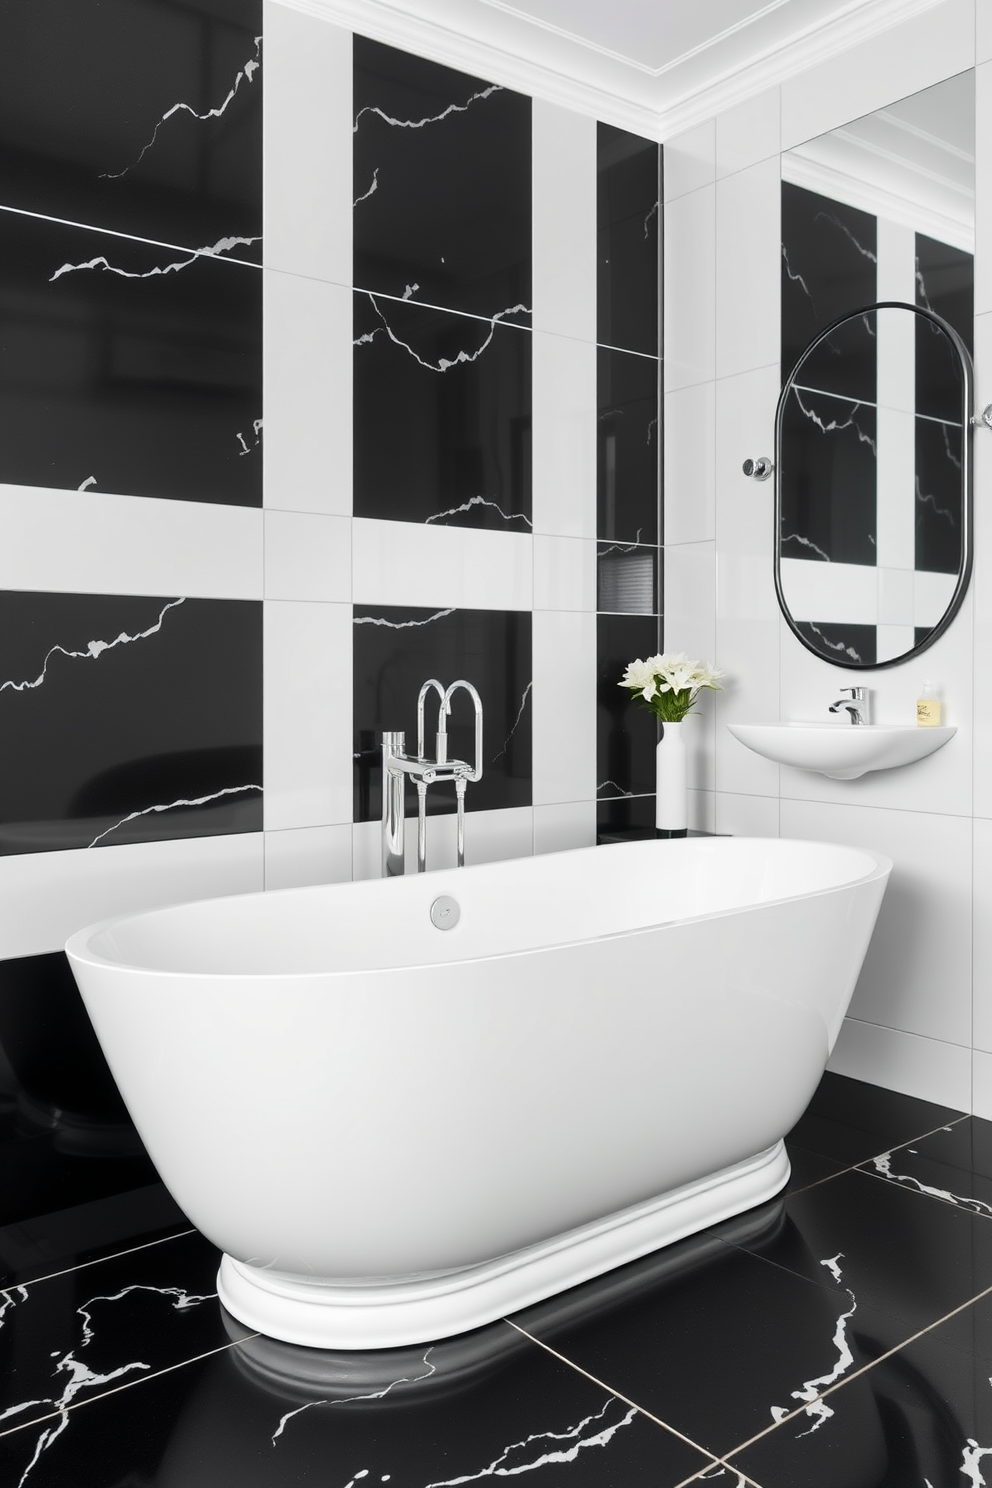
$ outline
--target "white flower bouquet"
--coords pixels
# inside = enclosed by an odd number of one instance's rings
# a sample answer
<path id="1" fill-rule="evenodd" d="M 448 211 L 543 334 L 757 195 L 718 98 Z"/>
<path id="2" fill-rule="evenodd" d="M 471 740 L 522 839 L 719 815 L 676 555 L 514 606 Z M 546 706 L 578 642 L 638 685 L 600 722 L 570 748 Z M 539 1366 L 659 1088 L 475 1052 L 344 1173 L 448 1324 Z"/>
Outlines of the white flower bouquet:
<path id="1" fill-rule="evenodd" d="M 618 685 L 630 689 L 636 699 L 646 705 L 663 722 L 680 723 L 691 710 L 701 690 L 723 690 L 719 679 L 723 673 L 702 662 L 689 660 L 683 653 L 668 655 L 657 655 L 644 660 L 638 659 L 628 664 L 623 679 Z"/>

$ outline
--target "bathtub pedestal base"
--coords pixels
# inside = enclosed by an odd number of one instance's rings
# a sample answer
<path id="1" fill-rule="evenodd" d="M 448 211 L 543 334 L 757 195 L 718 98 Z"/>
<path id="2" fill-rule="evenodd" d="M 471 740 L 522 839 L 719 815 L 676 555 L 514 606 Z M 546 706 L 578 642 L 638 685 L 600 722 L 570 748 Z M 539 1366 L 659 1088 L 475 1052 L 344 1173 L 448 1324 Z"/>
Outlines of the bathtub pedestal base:
<path id="1" fill-rule="evenodd" d="M 390 1283 L 345 1285 L 260 1269 L 224 1256 L 218 1276 L 218 1294 L 226 1309 L 245 1326 L 276 1339 L 312 1347 L 332 1349 L 377 1349 L 424 1343 L 465 1332 L 519 1310 L 740 1213 L 776 1195 L 788 1180 L 790 1167 L 782 1141 L 757 1156 L 664 1195 L 502 1257 L 458 1271 Z"/>

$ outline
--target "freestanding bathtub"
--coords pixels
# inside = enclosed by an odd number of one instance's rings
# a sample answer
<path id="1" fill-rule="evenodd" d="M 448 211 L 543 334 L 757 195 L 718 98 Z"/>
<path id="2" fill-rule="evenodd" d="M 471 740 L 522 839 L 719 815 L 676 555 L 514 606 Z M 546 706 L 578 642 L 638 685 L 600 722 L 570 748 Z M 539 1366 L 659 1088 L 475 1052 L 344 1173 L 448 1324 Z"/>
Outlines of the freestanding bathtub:
<path id="1" fill-rule="evenodd" d="M 447 1337 L 490 1321 L 771 1198 L 790 1174 L 782 1138 L 806 1106 L 822 1074 L 861 968 L 891 865 L 871 851 L 790 840 L 691 839 L 592 848 L 411 877 L 218 898 L 134 915 L 79 931 L 67 942 L 68 957 L 115 1078 L 160 1175 L 193 1223 L 224 1252 L 218 1280 L 220 1299 L 243 1324 L 280 1340 L 326 1348 L 386 1348 Z M 430 908 L 443 895 L 455 899 L 461 914 L 453 928 L 437 929 Z"/>

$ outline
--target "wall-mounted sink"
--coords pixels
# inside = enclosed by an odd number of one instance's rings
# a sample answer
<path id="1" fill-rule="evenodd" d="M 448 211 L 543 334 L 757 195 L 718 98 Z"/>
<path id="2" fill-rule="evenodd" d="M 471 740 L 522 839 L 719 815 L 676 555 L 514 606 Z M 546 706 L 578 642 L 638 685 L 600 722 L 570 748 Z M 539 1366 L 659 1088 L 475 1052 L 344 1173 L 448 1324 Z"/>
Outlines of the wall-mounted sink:
<path id="1" fill-rule="evenodd" d="M 943 746 L 956 732 L 956 726 L 927 727 L 882 724 L 854 725 L 842 723 L 785 722 L 764 724 L 727 724 L 729 732 L 750 750 L 778 763 L 824 774 L 836 779 L 854 779 L 869 771 L 904 765 L 925 757 Z"/>

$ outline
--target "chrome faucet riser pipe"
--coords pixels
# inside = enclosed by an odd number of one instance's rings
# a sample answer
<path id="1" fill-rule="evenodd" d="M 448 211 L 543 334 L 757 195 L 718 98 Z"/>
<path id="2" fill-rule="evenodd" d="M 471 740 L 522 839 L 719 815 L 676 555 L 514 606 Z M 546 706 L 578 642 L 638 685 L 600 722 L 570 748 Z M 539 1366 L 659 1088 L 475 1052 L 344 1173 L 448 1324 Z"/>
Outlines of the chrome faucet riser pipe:
<path id="1" fill-rule="evenodd" d="M 442 685 L 436 678 L 430 678 L 422 686 L 419 693 L 417 706 L 418 734 L 417 755 L 422 761 L 424 757 L 425 735 L 425 701 L 428 694 L 432 689 L 437 691 L 439 699 L 438 727 L 443 729 L 443 710 L 445 698 L 445 693 Z M 435 758 L 440 759 L 439 755 Z"/>
<path id="2" fill-rule="evenodd" d="M 391 767 L 392 760 L 405 751 L 405 732 L 384 732 L 382 738 L 382 828 L 381 871 L 383 877 L 402 876 L 405 870 L 405 829 L 404 806 L 405 776 Z"/>
<path id="3" fill-rule="evenodd" d="M 418 862 L 417 869 L 418 873 L 426 872 L 426 809 L 427 783 L 419 779 L 416 783 L 418 798 Z"/>
<path id="4" fill-rule="evenodd" d="M 472 700 L 475 714 L 475 756 L 473 769 L 464 777 L 474 782 L 481 779 L 483 771 L 483 705 L 477 689 L 469 682 L 463 679 L 458 679 L 450 685 L 444 694 L 441 709 L 440 727 L 444 728 L 446 719 L 450 713 L 452 695 L 458 688 L 468 692 Z"/>

